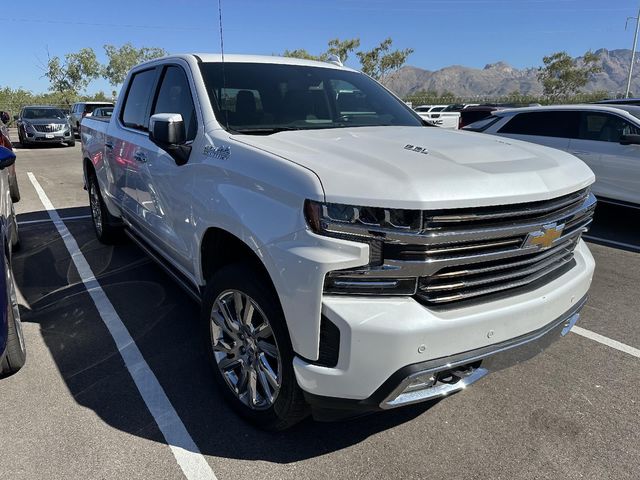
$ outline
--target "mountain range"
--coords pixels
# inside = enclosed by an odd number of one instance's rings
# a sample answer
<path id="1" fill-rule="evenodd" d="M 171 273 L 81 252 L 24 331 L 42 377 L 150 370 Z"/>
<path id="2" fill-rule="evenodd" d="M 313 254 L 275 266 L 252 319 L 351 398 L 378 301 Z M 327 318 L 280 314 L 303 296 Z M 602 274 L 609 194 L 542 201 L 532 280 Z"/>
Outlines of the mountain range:
<path id="1" fill-rule="evenodd" d="M 458 65 L 449 66 L 435 71 L 431 71 L 412 66 L 403 66 L 384 83 L 402 98 L 423 91 L 435 91 L 439 94 L 449 92 L 459 97 L 491 96 L 495 97 L 508 95 L 515 92 L 525 95 L 540 95 L 544 92 L 537 78 L 538 67 L 519 69 L 504 62 L 499 62 L 486 65 L 483 69 L 474 68 Z M 586 92 L 603 91 L 613 94 L 625 91 L 629 65 L 631 58 L 631 49 L 618 49 L 614 50 L 600 49 L 594 53 L 598 54 L 602 72 L 594 75 L 584 88 Z M 640 67 L 632 80 L 631 90 L 640 94 Z"/>

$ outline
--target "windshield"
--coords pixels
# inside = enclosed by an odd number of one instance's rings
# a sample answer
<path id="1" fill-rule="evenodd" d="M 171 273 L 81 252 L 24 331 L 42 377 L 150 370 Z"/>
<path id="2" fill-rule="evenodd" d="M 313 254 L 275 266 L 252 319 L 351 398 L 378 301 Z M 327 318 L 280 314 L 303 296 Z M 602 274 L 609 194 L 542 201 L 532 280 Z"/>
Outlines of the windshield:
<path id="1" fill-rule="evenodd" d="M 615 107 L 626 111 L 635 117 L 639 119 L 640 119 L 640 107 L 636 106 L 628 105 L 616 105 Z"/>
<path id="2" fill-rule="evenodd" d="M 222 65 L 218 63 L 203 63 L 201 69 L 210 99 L 219 122 L 230 130 L 243 133 L 266 134 L 287 130 L 372 126 L 423 126 L 420 118 L 405 105 L 366 75 L 332 68 L 292 65 L 251 63 L 224 63 L 224 84 Z"/>
<path id="3" fill-rule="evenodd" d="M 23 111 L 22 118 L 27 119 L 65 119 L 66 117 L 64 113 L 60 109 L 54 108 L 27 108 Z"/>

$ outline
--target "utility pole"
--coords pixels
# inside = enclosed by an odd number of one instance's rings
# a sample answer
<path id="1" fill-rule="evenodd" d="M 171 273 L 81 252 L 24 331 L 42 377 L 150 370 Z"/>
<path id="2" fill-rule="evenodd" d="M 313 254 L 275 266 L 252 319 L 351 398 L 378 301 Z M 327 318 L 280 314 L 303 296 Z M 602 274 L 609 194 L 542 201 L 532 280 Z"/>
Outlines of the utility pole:
<path id="1" fill-rule="evenodd" d="M 631 59 L 625 96 L 625 98 L 629 98 L 632 77 L 633 67 L 634 66 L 636 49 L 637 45 L 638 35 L 640 28 L 640 8 L 637 17 L 628 17 L 625 26 L 625 30 L 627 26 L 630 19 L 636 20 L 636 27 L 634 37 Z"/>

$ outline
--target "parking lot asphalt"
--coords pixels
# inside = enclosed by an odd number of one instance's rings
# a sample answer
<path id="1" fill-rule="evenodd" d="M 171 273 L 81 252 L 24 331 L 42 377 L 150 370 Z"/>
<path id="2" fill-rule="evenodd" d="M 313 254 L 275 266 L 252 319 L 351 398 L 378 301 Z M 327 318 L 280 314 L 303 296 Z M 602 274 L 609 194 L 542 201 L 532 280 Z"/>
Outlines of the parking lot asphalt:
<path id="1" fill-rule="evenodd" d="M 132 243 L 108 246 L 98 243 L 92 229 L 81 177 L 80 147 L 18 149 L 17 171 L 23 199 L 17 205 L 22 247 L 13 260 L 28 348 L 27 365 L 17 374 L 0 382 L 0 479 L 64 478 L 68 479 L 185 478 L 166 441 L 140 395 L 66 249 L 26 173 L 31 171 L 63 219 L 99 282 L 200 451 L 218 479 L 272 478 L 283 479 L 389 478 L 520 479 L 636 479 L 640 477 L 640 359 L 573 333 L 530 362 L 493 374 L 467 390 L 439 402 L 391 411 L 345 422 L 325 424 L 307 420 L 290 431 L 274 434 L 256 430 L 231 413 L 214 385 L 197 332 L 198 306 Z M 589 244 L 598 264 L 589 302 L 579 323 L 581 327 L 640 349 L 640 254 L 633 250 L 634 241 L 640 247 L 637 211 L 607 205 L 591 232 L 601 242 L 623 238 L 632 247 L 618 248 Z"/>

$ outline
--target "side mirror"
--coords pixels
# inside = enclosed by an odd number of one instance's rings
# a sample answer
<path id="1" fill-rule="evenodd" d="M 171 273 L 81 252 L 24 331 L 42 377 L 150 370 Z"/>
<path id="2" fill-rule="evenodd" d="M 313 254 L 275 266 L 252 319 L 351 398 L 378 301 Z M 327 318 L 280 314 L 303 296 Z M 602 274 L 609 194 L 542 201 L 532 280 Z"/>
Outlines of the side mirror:
<path id="1" fill-rule="evenodd" d="M 8 113 L 4 111 L 0 112 L 0 121 L 5 124 L 7 124 L 9 123 L 11 118 L 10 117 Z"/>
<path id="2" fill-rule="evenodd" d="M 640 145 L 640 135 L 634 134 L 631 134 L 627 135 L 622 135 L 620 138 L 619 143 L 623 145 Z"/>
<path id="3" fill-rule="evenodd" d="M 14 164 L 16 157 L 13 151 L 3 146 L 0 146 L 0 170 L 1 170 Z"/>
<path id="4" fill-rule="evenodd" d="M 175 160 L 178 165 L 182 165 L 186 163 L 190 155 L 191 146 L 186 144 L 186 134 L 184 122 L 181 114 L 161 113 L 151 116 L 149 127 L 149 137 L 151 141 L 164 150 Z"/>

